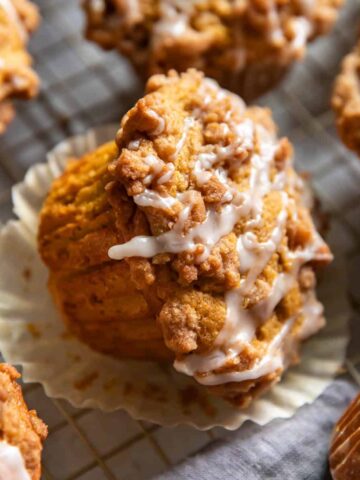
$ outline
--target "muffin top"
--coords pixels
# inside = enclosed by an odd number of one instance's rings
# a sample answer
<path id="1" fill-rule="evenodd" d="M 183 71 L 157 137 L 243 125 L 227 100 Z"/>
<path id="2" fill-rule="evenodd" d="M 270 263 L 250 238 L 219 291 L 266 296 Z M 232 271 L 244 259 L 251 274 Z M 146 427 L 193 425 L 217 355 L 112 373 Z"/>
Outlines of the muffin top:
<path id="1" fill-rule="evenodd" d="M 81 302 L 84 297 L 95 312 L 98 298 L 102 298 L 101 308 L 112 310 L 116 300 L 112 295 L 118 276 L 126 276 L 128 283 L 119 278 L 121 286 L 141 293 L 144 316 L 150 325 L 158 324 L 166 346 L 176 356 L 175 369 L 194 377 L 200 383 L 218 388 L 265 377 L 267 385 L 276 380 L 284 369 L 296 360 L 297 345 L 324 325 L 322 305 L 316 300 L 314 268 L 331 261 L 331 253 L 314 226 L 310 213 L 311 199 L 302 180 L 292 167 L 292 147 L 286 138 L 279 139 L 269 109 L 247 106 L 239 97 L 225 90 L 196 70 L 180 74 L 172 71 L 167 75 L 155 75 L 147 82 L 147 93 L 124 117 L 114 143 L 102 146 L 69 166 L 64 175 L 55 181 L 42 210 L 39 232 L 39 250 L 57 283 L 56 299 L 65 298 L 63 308 L 80 315 L 84 304 L 69 300 L 69 288 L 76 290 L 76 299 Z M 131 333 L 134 326 L 134 318 L 123 311 L 120 323 Z M 135 330 L 140 345 L 145 333 Z M 82 285 L 83 272 L 88 280 Z"/>
<path id="2" fill-rule="evenodd" d="M 88 16 L 87 36 L 107 48 L 117 47 L 132 58 L 135 64 L 139 66 L 146 65 L 147 75 L 173 68 L 181 71 L 188 67 L 195 67 L 204 71 L 212 77 L 211 70 L 231 67 L 235 71 L 242 70 L 245 66 L 273 56 L 278 57 L 279 63 L 286 64 L 303 55 L 307 41 L 329 29 L 343 0 L 317 0 L 311 1 L 297 0 L 159 0 L 155 2 L 147 0 L 102 0 L 98 1 L 86 0 L 85 5 Z"/>
<path id="3" fill-rule="evenodd" d="M 259 108 L 247 108 L 240 98 L 224 90 L 197 71 L 192 70 L 180 75 L 174 72 L 152 77 L 147 84 L 147 94 L 124 117 L 116 139 L 120 155 L 108 166 L 111 179 L 106 188 L 109 201 L 116 213 L 116 228 L 121 234 L 121 242 L 108 250 L 111 259 L 128 261 L 134 282 L 142 289 L 147 285 L 157 285 L 157 294 L 164 302 L 158 317 L 167 346 L 178 355 L 176 368 L 197 378 L 200 382 L 211 385 L 241 380 L 245 371 L 257 363 L 272 341 L 275 350 L 288 330 L 299 328 L 299 336 L 307 336 L 322 324 L 322 309 L 314 297 L 315 282 L 312 266 L 331 261 L 329 249 L 316 231 L 309 212 L 303 183 L 292 167 L 292 149 L 287 139 L 278 139 L 269 110 Z"/>

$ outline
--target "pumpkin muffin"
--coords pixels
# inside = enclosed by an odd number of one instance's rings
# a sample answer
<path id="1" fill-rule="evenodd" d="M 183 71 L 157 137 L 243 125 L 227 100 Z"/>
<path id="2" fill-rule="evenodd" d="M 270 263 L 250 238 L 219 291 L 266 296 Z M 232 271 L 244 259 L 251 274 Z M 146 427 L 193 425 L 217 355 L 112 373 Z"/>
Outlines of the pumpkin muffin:
<path id="1" fill-rule="evenodd" d="M 180 72 L 194 66 L 216 80 L 224 87 L 236 92 L 247 100 L 253 99 L 275 85 L 284 75 L 292 63 L 304 56 L 308 42 L 330 30 L 343 0 L 315 0 L 311 2 L 300 0 L 140 0 L 85 0 L 84 5 L 87 18 L 86 37 L 107 49 L 117 49 L 126 56 L 145 80 L 154 73 L 166 73 L 171 67 Z"/>
<path id="2" fill-rule="evenodd" d="M 38 240 L 40 253 L 50 271 L 49 288 L 67 325 L 79 338 L 96 350 L 119 357 L 174 362 L 174 367 L 239 406 L 245 406 L 257 395 L 279 379 L 286 368 L 298 360 L 298 345 L 324 325 L 323 310 L 315 295 L 315 269 L 331 260 L 331 253 L 317 232 L 311 218 L 302 181 L 292 167 L 292 147 L 286 138 L 278 139 L 270 110 L 254 107 L 248 109 L 241 99 L 194 70 L 181 74 L 155 75 L 148 82 L 146 95 L 124 116 L 116 140 L 70 163 L 63 175 L 54 182 L 41 212 Z"/>

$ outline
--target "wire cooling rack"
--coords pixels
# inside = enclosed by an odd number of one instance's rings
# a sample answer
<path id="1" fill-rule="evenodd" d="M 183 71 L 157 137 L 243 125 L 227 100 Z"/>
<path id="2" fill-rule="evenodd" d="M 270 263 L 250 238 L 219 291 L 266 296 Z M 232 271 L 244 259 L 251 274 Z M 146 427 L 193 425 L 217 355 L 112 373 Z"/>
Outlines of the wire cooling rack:
<path id="1" fill-rule="evenodd" d="M 95 125 L 118 120 L 141 94 L 142 86 L 137 82 L 125 60 L 115 53 L 105 53 L 82 38 L 83 16 L 78 2 L 71 0 L 37 0 L 43 16 L 42 25 L 31 41 L 31 49 L 42 84 L 41 94 L 35 101 L 18 104 L 18 116 L 0 141 L 0 221 L 4 222 L 11 217 L 11 185 L 21 179 L 30 165 L 44 160 L 46 152 L 61 140 Z M 332 225 L 328 240 L 350 258 L 350 292 L 354 307 L 354 319 L 360 315 L 360 289 L 357 277 L 360 267 L 360 160 L 344 148 L 336 136 L 333 116 L 329 108 L 329 100 L 333 81 L 342 57 L 354 44 L 360 17 L 360 5 L 358 0 L 348 0 L 333 33 L 315 42 L 309 51 L 306 61 L 296 66 L 282 87 L 258 102 L 271 107 L 282 134 L 289 136 L 295 147 L 297 168 L 312 173 L 314 187 L 320 191 L 324 209 L 331 213 Z M 77 410 L 66 402 L 47 398 L 41 386 L 34 384 L 23 386 L 29 407 L 36 408 L 49 427 L 49 436 L 45 446 L 43 458 L 43 480 L 140 480 L 150 478 L 199 450 L 224 432 L 218 428 L 208 432 L 198 432 L 189 427 L 163 428 L 148 423 L 134 421 L 123 411 L 107 414 L 94 410 Z M 351 350 L 356 351 L 355 340 Z"/>

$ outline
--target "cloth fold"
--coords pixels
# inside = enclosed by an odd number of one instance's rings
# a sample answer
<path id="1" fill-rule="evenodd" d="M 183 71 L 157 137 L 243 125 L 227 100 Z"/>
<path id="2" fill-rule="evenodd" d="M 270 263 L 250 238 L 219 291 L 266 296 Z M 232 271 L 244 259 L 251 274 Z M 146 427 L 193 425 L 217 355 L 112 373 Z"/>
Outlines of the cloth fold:
<path id="1" fill-rule="evenodd" d="M 264 427 L 248 422 L 237 432 L 230 435 L 228 439 L 216 441 L 195 456 L 182 463 L 156 478 L 158 480 L 230 480 L 327 480 L 331 478 L 328 469 L 328 450 L 331 432 L 336 422 L 360 388 L 347 376 L 336 379 L 314 403 L 304 406 L 290 419 L 276 419 Z"/>

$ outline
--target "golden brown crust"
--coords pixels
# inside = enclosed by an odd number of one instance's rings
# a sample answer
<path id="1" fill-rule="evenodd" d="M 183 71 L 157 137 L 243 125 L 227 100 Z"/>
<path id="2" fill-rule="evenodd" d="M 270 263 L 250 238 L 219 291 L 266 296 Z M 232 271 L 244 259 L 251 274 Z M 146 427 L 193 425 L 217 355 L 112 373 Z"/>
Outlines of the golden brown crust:
<path id="1" fill-rule="evenodd" d="M 341 138 L 347 147 L 353 150 L 360 156 L 360 41 L 353 51 L 344 58 L 340 73 L 336 79 L 332 99 L 332 105 L 335 112 L 338 131 Z"/>
<path id="2" fill-rule="evenodd" d="M 106 48 L 116 48 L 131 60 L 135 67 L 145 79 L 156 73 L 165 73 L 172 68 L 183 72 L 192 67 L 204 71 L 206 75 L 216 79 L 223 86 L 236 92 L 248 100 L 259 95 L 276 84 L 284 75 L 293 61 L 303 56 L 307 41 L 301 37 L 305 34 L 309 40 L 328 31 L 335 19 L 343 0 L 315 0 L 310 8 L 309 3 L 298 0 L 247 0 L 241 1 L 219 0 L 204 0 L 196 2 L 169 0 L 150 1 L 146 0 L 104 0 L 96 3 L 89 0 L 84 1 L 87 17 L 86 36 Z M 307 27 L 306 21 L 310 27 L 308 33 L 302 30 Z"/>
<path id="3" fill-rule="evenodd" d="M 41 475 L 41 461 L 42 443 L 45 439 L 47 435 L 47 427 L 37 415 L 35 410 L 29 411 L 24 401 L 20 387 L 16 380 L 21 376 L 14 367 L 6 364 L 0 364 L 0 440 L 8 443 L 19 448 L 24 460 L 26 468 L 30 475 L 31 480 L 39 480 Z"/>
<path id="4" fill-rule="evenodd" d="M 220 236 L 203 259 L 204 245 L 198 243 L 195 249 L 170 253 L 159 253 L 147 258 L 133 256 L 114 261 L 109 258 L 108 249 L 139 236 L 157 236 L 171 231 L 186 208 L 190 206 L 182 227 L 185 234 L 203 223 L 209 212 L 221 212 L 224 206 L 231 203 L 220 174 L 227 172 L 229 182 L 239 194 L 247 193 L 256 160 L 268 138 L 274 149 L 269 178 L 286 178 L 285 187 L 270 189 L 262 200 L 261 222 L 254 230 L 259 242 L 267 242 L 277 224 L 280 213 L 286 209 L 286 223 L 278 250 L 272 254 L 244 297 L 240 308 L 249 311 L 269 297 L 276 279 L 294 268 L 288 254 L 305 249 L 314 234 L 314 227 L 307 208 L 302 201 L 303 186 L 291 165 L 292 148 L 287 139 L 276 141 L 276 129 L 268 110 L 254 107 L 248 109 L 239 98 L 222 91 L 199 72 L 191 70 L 181 75 L 171 71 L 167 76 L 157 75 L 149 80 L 146 95 L 123 117 L 116 144 L 110 143 L 70 164 L 64 175 L 55 181 L 41 213 L 39 236 L 39 250 L 50 271 L 50 289 L 70 329 L 93 348 L 116 356 L 150 359 L 168 359 L 175 355 L 179 361 L 190 353 L 204 354 L 210 351 L 224 326 L 226 315 L 225 294 L 238 287 L 247 275 L 241 272 L 237 250 L 238 237 L 244 233 L 253 213 L 244 213 L 231 232 Z M 278 380 L 284 368 L 298 359 L 297 350 L 302 337 L 298 334 L 304 321 L 302 310 L 305 297 L 314 293 L 314 261 L 301 268 L 292 285 L 266 321 L 258 324 L 253 339 L 234 360 L 217 370 L 219 374 L 250 369 L 261 359 L 269 345 L 290 318 L 295 319 L 284 344 L 286 362 L 273 372 L 245 382 L 229 382 L 212 390 L 241 405 L 247 405 L 253 397 Z M 217 164 L 201 174 L 209 179 L 199 183 L 194 173 L 196 160 L 201 153 L 220 152 Z M 238 145 L 235 132 L 229 125 L 245 126 L 249 124 L 257 127 L 244 135 L 247 142 Z M 148 193 L 158 200 L 167 198 L 170 203 L 163 207 L 142 203 Z M 319 248 L 326 264 L 329 260 L 329 249 L 323 242 Z M 284 192 L 289 200 L 285 203 Z"/>
<path id="5" fill-rule="evenodd" d="M 360 478 L 360 395 L 358 395 L 346 410 L 340 419 L 337 423 L 334 431 L 329 454 L 329 461 L 333 480 L 355 480 Z"/>
<path id="6" fill-rule="evenodd" d="M 115 356 L 139 358 L 169 358 L 169 353 L 163 344 L 161 332 L 153 320 L 160 308 L 160 303 L 153 294 L 151 287 L 140 291 L 136 289 L 136 272 L 131 272 L 126 262 L 112 262 L 108 256 L 108 249 L 123 239 L 122 232 L 117 230 L 116 223 L 117 215 L 123 214 L 110 207 L 105 188 L 111 179 L 107 171 L 108 165 L 117 156 L 117 149 L 114 143 L 109 143 L 83 158 L 70 164 L 65 174 L 55 181 L 42 211 L 39 233 L 39 246 L 43 259 L 52 272 L 49 281 L 49 287 L 70 329 L 85 342 L 95 349 Z"/>
<path id="7" fill-rule="evenodd" d="M 13 109 L 10 103 L 4 100 L 15 98 L 32 98 L 37 94 L 39 86 L 39 79 L 31 67 L 32 59 L 26 49 L 26 45 L 28 38 L 28 34 L 32 32 L 37 26 L 39 22 L 39 16 L 37 8 L 27 0 L 5 0 L 4 5 L 0 4 L 0 59 L 1 63 L 0 74 L 0 132 L 5 130 L 5 128 L 13 116 Z"/>

